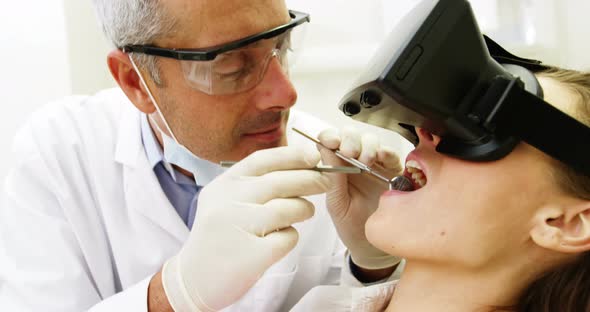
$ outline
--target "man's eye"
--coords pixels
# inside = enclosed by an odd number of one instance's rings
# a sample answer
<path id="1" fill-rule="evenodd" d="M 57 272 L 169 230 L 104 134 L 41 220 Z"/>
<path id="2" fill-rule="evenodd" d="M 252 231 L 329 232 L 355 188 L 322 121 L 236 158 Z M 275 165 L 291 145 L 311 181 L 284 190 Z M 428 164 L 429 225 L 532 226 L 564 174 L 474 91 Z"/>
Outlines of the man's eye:
<path id="1" fill-rule="evenodd" d="M 235 81 L 240 79 L 244 74 L 244 70 L 239 70 L 239 71 L 220 73 L 216 73 L 217 78 L 224 81 Z"/>
<path id="2" fill-rule="evenodd" d="M 246 65 L 239 68 L 234 68 L 234 70 L 232 71 L 215 71 L 214 75 L 215 74 L 219 80 L 230 82 L 233 82 L 241 80 L 247 80 L 254 70 L 253 66 L 248 66 Z"/>
<path id="3" fill-rule="evenodd" d="M 238 79 L 248 70 L 247 65 L 246 56 L 242 53 L 231 53 L 220 58 L 215 62 L 214 69 L 214 73 L 219 79 L 228 80 L 234 80 Z"/>

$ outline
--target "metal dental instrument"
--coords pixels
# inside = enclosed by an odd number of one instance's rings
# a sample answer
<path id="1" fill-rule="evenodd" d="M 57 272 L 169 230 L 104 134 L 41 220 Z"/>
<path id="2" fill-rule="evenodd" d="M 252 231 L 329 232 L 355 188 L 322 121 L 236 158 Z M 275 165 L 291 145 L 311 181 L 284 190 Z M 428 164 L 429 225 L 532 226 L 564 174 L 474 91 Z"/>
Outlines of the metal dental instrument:
<path id="1" fill-rule="evenodd" d="M 409 178 L 403 175 L 399 175 L 401 176 L 394 177 L 390 182 L 389 189 L 391 190 L 395 190 L 407 192 L 412 191 L 415 189 L 413 184 Z"/>
<path id="2" fill-rule="evenodd" d="M 314 170 L 319 172 L 336 173 L 354 174 L 358 174 L 363 173 L 361 169 L 357 167 L 335 166 L 317 165 L 319 166 L 314 167 L 309 170 Z M 221 161 L 220 164 L 221 167 L 227 168 L 231 167 L 237 163 L 238 162 L 232 161 Z"/>
<path id="3" fill-rule="evenodd" d="M 367 172 L 380 180 L 388 184 L 389 190 L 410 191 L 414 189 L 413 184 L 407 177 L 403 176 L 398 176 L 391 179 L 391 180 L 375 171 L 375 170 L 363 163 L 353 158 L 345 156 L 338 150 L 331 149 L 325 146 L 318 140 L 296 128 L 292 128 L 295 132 L 301 135 L 317 144 L 322 147 L 331 151 L 338 157 L 352 165 L 358 168 L 363 172 Z"/>

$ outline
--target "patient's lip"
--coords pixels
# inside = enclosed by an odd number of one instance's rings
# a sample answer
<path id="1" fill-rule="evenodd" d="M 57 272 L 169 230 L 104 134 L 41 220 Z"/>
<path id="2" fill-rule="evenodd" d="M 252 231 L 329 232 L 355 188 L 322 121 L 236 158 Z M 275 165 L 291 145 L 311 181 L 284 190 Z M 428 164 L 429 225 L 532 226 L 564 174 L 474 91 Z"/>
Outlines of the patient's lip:
<path id="1" fill-rule="evenodd" d="M 396 196 L 401 196 L 411 194 L 413 193 L 413 191 L 409 191 L 391 190 L 387 190 L 389 191 L 385 191 L 381 196 L 383 197 Z"/>

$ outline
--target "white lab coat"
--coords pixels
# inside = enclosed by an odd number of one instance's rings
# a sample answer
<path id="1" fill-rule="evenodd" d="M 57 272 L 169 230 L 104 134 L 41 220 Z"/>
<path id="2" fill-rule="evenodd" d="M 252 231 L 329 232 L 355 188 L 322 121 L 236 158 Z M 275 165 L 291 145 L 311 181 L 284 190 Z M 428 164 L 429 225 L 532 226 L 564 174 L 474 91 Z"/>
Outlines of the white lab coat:
<path id="1" fill-rule="evenodd" d="M 344 278 L 341 285 L 328 285 L 316 286 L 304 295 L 305 296 L 291 308 L 290 312 L 306 312 L 310 311 L 333 312 L 380 312 L 385 311 L 391 300 L 394 292 L 406 263 L 403 259 L 393 274 L 385 281 L 368 285 L 363 285 L 355 279 L 346 281 L 347 278 L 352 276 L 343 276 Z M 349 265 L 345 263 L 343 272 L 346 270 L 350 271 Z"/>
<path id="2" fill-rule="evenodd" d="M 48 105 L 34 115 L 17 135 L 13 148 L 16 163 L 6 179 L 0 215 L 0 242 L 7 255 L 0 264 L 1 269 L 0 310 L 5 311 L 147 311 L 147 289 L 151 276 L 160 270 L 166 260 L 177 253 L 189 235 L 189 231 L 169 202 L 147 160 L 140 136 L 140 112 L 135 109 L 119 89 L 111 89 L 89 97 L 73 97 Z M 314 286 L 326 282 L 337 282 L 338 278 L 356 281 L 347 270 L 340 271 L 343 255 L 338 253 L 342 247 L 326 210 L 323 195 L 310 198 L 316 205 L 316 216 L 298 226 L 301 240 L 295 250 L 269 270 L 242 300 L 231 307 L 227 311 L 286 311 Z M 304 113 L 292 112 L 291 124 L 311 133 L 317 133 L 325 125 Z M 313 144 L 300 137 L 289 135 L 289 143 L 314 148 Z"/>
<path id="3" fill-rule="evenodd" d="M 315 287 L 310 291 L 292 308 L 290 312 L 307 312 L 311 311 L 332 312 L 381 312 L 386 310 L 391 300 L 398 280 L 388 282 L 364 287 L 336 286 L 319 286 Z"/>

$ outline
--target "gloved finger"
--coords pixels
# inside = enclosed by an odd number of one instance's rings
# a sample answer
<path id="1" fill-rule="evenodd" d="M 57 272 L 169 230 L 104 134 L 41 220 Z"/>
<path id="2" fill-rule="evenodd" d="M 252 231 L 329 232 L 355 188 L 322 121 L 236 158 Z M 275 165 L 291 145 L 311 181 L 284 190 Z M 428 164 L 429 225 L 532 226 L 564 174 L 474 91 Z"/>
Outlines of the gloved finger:
<path id="1" fill-rule="evenodd" d="M 259 176 L 270 172 L 282 170 L 304 169 L 308 169 L 317 165 L 320 159 L 320 155 L 317 151 L 309 149 L 303 149 L 292 146 L 286 146 L 256 151 L 229 169 L 226 173 L 236 176 Z"/>
<path id="2" fill-rule="evenodd" d="M 345 166 L 349 165 L 348 163 L 344 161 L 336 155 L 334 151 L 325 148 L 319 147 L 318 148 L 318 149 L 320 153 L 322 162 L 324 165 L 339 166 Z"/>
<path id="3" fill-rule="evenodd" d="M 351 127 L 347 127 L 342 130 L 341 135 L 341 142 L 339 150 L 345 156 L 357 159 L 360 155 L 362 147 L 362 143 L 361 136 L 358 130 Z"/>
<path id="4" fill-rule="evenodd" d="M 321 155 L 322 163 L 326 165 L 339 166 L 345 166 L 346 163 L 343 160 L 336 156 L 333 150 L 336 150 L 340 148 L 341 140 L 340 131 L 334 128 L 330 128 L 323 131 L 319 134 L 318 139 L 326 148 L 318 145 L 318 149 Z"/>
<path id="5" fill-rule="evenodd" d="M 375 135 L 371 133 L 365 133 L 361 138 L 362 143 L 360 156 L 359 156 L 358 160 L 369 166 L 373 165 L 377 158 L 377 153 L 380 147 L 379 138 Z"/>
<path id="6" fill-rule="evenodd" d="M 330 186 L 330 181 L 327 176 L 319 172 L 311 170 L 288 170 L 286 171 L 277 171 L 271 172 L 259 177 L 253 178 L 247 182 L 249 190 L 247 193 L 244 193 L 244 201 L 263 204 L 271 200 L 278 198 L 289 198 L 314 195 L 326 192 Z"/>
<path id="7" fill-rule="evenodd" d="M 334 128 L 330 128 L 325 130 L 324 130 L 318 135 L 318 139 L 321 143 L 321 144 L 330 149 L 334 150 L 339 148 L 341 143 L 341 139 L 339 130 Z M 321 153 L 321 151 L 322 147 L 317 147 L 319 148 Z"/>
<path id="8" fill-rule="evenodd" d="M 341 133 L 339 130 L 331 128 L 333 129 L 327 129 L 320 133 L 319 138 L 320 142 L 331 149 L 340 149 L 342 140 L 341 139 Z M 320 147 L 319 150 L 321 155 L 322 163 L 326 165 L 339 166 L 351 166 L 349 164 L 340 158 L 332 151 L 325 148 Z M 324 175 L 329 177 L 331 181 L 331 187 L 334 189 L 347 189 L 346 187 L 348 183 L 348 178 L 346 174 L 336 173 L 328 173 Z"/>
<path id="9" fill-rule="evenodd" d="M 398 172 L 401 172 L 403 169 L 400 159 L 396 152 L 391 147 L 382 145 L 377 153 L 377 163 L 386 169 Z"/>
<path id="10" fill-rule="evenodd" d="M 261 239 L 262 244 L 266 245 L 267 248 L 263 248 L 259 249 L 259 252 L 268 252 L 272 254 L 261 258 L 270 260 L 267 266 L 272 265 L 285 256 L 295 247 L 297 243 L 299 238 L 299 234 L 296 229 L 292 227 L 288 227 L 280 230 L 272 232 L 268 234 Z"/>
<path id="11" fill-rule="evenodd" d="M 325 149 L 321 149 L 320 152 L 322 159 L 322 163 L 327 165 L 338 166 L 349 166 L 351 165 L 344 161 L 342 159 L 335 155 L 335 153 L 329 150 Z M 339 173 L 325 173 L 324 175 L 328 177 L 331 181 L 331 185 L 330 185 L 332 189 L 347 189 L 346 187 L 348 183 L 348 178 L 347 174 Z"/>
<path id="12" fill-rule="evenodd" d="M 263 205 L 256 205 L 256 211 L 251 211 L 252 217 L 258 219 L 249 229 L 250 232 L 262 237 L 273 231 L 283 229 L 291 226 L 296 223 L 301 222 L 313 217 L 315 210 L 313 203 L 302 198 L 281 198 L 277 199 L 274 199 Z"/>

